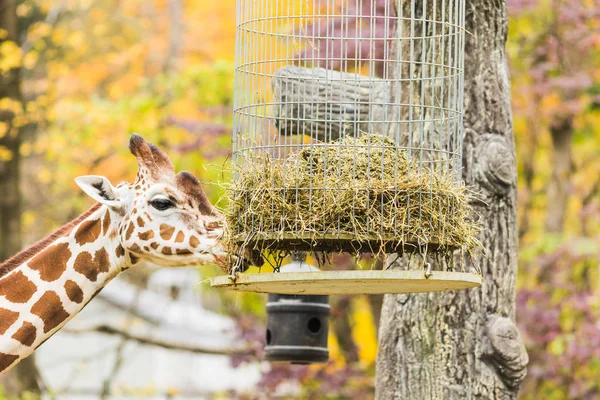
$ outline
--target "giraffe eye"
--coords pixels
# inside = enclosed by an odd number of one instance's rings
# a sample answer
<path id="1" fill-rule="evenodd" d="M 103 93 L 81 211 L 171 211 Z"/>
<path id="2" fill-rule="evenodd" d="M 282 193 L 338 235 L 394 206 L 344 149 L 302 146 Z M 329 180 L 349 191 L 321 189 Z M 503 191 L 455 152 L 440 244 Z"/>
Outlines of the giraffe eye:
<path id="1" fill-rule="evenodd" d="M 159 198 L 151 201 L 150 204 L 156 209 L 162 211 L 166 210 L 175 206 L 175 205 L 171 200 L 163 198 Z"/>

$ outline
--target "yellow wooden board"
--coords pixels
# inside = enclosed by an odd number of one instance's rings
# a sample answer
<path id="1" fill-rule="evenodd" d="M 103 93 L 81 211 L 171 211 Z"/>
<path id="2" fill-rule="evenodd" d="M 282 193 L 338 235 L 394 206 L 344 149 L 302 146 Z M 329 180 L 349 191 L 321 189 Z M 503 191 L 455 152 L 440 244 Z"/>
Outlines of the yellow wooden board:
<path id="1" fill-rule="evenodd" d="M 211 286 L 215 288 L 251 292 L 286 294 L 370 294 L 430 292 L 474 288 L 482 285 L 483 281 L 481 276 L 474 273 L 433 271 L 430 277 L 426 278 L 424 272 L 415 270 L 401 271 L 358 270 L 352 271 L 289 272 L 285 273 L 241 274 L 225 276 L 218 276 L 211 279 Z"/>

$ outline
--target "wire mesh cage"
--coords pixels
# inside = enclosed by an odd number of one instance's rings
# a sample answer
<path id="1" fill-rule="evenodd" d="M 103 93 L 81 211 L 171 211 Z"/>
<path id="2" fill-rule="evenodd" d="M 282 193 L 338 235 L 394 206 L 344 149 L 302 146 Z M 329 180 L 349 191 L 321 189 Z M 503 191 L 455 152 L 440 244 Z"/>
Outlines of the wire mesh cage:
<path id="1" fill-rule="evenodd" d="M 478 228 L 471 220 L 467 193 L 461 178 L 465 17 L 465 0 L 237 0 L 236 76 L 234 103 L 233 170 L 226 238 L 231 245 L 260 250 L 338 252 L 437 252 L 447 256 L 457 249 L 474 247 Z"/>

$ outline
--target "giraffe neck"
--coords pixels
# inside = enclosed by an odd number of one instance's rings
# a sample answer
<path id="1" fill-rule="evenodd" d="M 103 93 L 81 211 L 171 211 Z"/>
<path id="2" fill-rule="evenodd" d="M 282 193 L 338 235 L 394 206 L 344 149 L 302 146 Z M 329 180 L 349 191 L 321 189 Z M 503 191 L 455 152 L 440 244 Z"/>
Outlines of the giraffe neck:
<path id="1" fill-rule="evenodd" d="M 119 243 L 118 226 L 119 216 L 110 211 L 107 207 L 97 205 L 79 218 L 62 228 L 49 237 L 0 265 L 0 373 L 5 371 L 30 354 L 74 316 L 112 279 L 129 265 L 129 256 Z"/>

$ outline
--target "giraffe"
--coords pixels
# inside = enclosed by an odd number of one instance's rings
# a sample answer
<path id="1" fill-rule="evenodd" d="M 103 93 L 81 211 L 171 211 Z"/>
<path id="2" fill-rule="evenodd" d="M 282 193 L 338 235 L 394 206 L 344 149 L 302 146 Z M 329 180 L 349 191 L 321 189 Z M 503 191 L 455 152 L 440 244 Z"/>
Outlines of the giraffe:
<path id="1" fill-rule="evenodd" d="M 0 374 L 7 371 L 30 354 L 74 316 L 113 278 L 142 260 L 169 267 L 200 265 L 215 263 L 227 272 L 229 257 L 218 241 L 223 229 L 223 217 L 209 201 L 197 178 L 189 172 L 175 173 L 173 165 L 167 155 L 154 145 L 145 141 L 141 136 L 135 134 L 130 137 L 129 149 L 138 161 L 138 170 L 134 184 L 122 183 L 114 187 L 104 176 L 84 176 L 76 178 L 76 184 L 97 202 L 92 208 L 44 239 L 0 264 Z"/>

